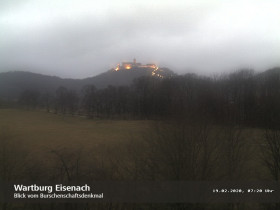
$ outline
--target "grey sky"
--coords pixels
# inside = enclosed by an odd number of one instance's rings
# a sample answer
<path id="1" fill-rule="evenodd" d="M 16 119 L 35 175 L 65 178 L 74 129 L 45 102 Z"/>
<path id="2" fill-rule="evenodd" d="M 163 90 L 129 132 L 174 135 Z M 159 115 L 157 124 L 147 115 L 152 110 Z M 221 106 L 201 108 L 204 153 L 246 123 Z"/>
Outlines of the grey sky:
<path id="1" fill-rule="evenodd" d="M 248 67 L 261 70 L 280 65 L 280 0 L 157 0 L 68 0 L 0 0 L 0 72 L 12 70 L 22 70 L 71 78 L 82 78 L 99 74 L 113 67 L 119 62 L 131 60 L 135 57 L 139 62 L 146 63 L 154 62 L 161 66 L 168 67 L 179 73 L 195 72 L 201 74 L 210 74 L 225 71 L 230 71 L 244 67 Z"/>

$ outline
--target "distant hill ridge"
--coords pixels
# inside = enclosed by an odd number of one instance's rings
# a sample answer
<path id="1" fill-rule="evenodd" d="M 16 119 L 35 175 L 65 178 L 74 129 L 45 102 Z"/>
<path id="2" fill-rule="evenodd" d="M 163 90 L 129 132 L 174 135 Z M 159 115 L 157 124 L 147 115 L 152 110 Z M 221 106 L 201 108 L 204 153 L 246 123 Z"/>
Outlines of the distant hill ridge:
<path id="1" fill-rule="evenodd" d="M 14 100 L 18 99 L 19 95 L 25 90 L 34 90 L 38 91 L 42 93 L 54 93 L 58 87 L 62 86 L 79 92 L 84 86 L 89 85 L 93 85 L 99 89 L 104 88 L 110 85 L 115 86 L 123 86 L 132 84 L 133 80 L 140 77 L 147 76 L 153 76 L 161 78 L 166 78 L 176 76 L 174 72 L 167 68 L 158 68 L 155 72 L 155 68 L 142 68 L 138 66 L 130 69 L 121 69 L 117 71 L 114 69 L 109 70 L 96 76 L 90 77 L 83 79 L 63 79 L 59 77 L 55 76 L 51 76 L 34 73 L 31 72 L 19 71 L 0 73 L 0 99 L 9 100 Z M 268 80 L 280 82 L 280 67 L 276 67 L 260 73 L 256 74 L 255 77 L 256 79 L 265 81 Z"/>
<path id="2" fill-rule="evenodd" d="M 106 72 L 100 74 L 96 76 L 83 79 L 63 79 L 55 76 L 51 76 L 34 73 L 31 72 L 19 71 L 0 73 L 0 98 L 5 99 L 12 100 L 16 100 L 20 94 L 25 90 L 36 90 L 43 93 L 48 92 L 53 93 L 58 87 L 63 86 L 67 88 L 79 91 L 86 85 L 93 85 L 99 88 L 105 88 L 109 85 L 118 86 L 131 85 L 134 79 L 144 76 L 168 77 L 176 75 L 175 73 L 167 68 L 158 68 L 155 72 L 155 69 L 149 68 L 136 68 L 128 70 L 123 70 L 115 71 L 115 69 L 112 69 Z"/>

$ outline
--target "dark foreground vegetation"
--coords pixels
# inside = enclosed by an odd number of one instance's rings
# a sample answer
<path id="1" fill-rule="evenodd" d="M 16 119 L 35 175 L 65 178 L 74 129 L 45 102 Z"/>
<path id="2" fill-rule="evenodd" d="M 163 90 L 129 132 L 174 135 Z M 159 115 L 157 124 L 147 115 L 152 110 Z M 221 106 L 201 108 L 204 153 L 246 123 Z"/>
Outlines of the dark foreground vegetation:
<path id="1" fill-rule="evenodd" d="M 57 124 L 59 120 L 71 118 L 77 120 L 77 124 L 71 125 L 78 130 L 85 130 L 85 134 L 82 138 L 92 135 L 87 142 L 80 146 L 64 143 L 46 149 L 38 156 L 32 147 L 27 145 L 19 146 L 23 141 L 14 134 L 16 129 L 11 126 L 3 127 L 0 133 L 0 179 L 6 182 L 16 180 L 23 180 L 36 182 L 43 181 L 61 181 L 69 184 L 84 180 L 141 180 L 162 181 L 175 180 L 198 181 L 229 181 L 280 180 L 280 69 L 273 69 L 261 74 L 256 74 L 250 70 L 244 70 L 213 78 L 196 76 L 192 74 L 163 79 L 148 77 L 139 78 L 131 86 L 119 87 L 110 86 L 104 89 L 97 89 L 93 86 L 85 86 L 80 93 L 62 87 L 58 88 L 55 94 L 47 93 L 40 93 L 35 90 L 26 90 L 22 92 L 16 106 L 29 110 L 31 116 L 45 110 L 56 119 L 43 117 L 34 124 L 34 136 L 40 136 L 41 122 L 49 124 L 53 123 L 53 127 L 45 127 L 56 133 L 51 137 L 59 135 L 58 141 L 72 129 L 66 130 L 70 125 L 68 121 Z M 121 204 L 117 203 L 43 204 L 19 204 L 3 203 L 1 209 L 167 209 L 280 209 L 278 204 L 235 203 L 231 204 L 224 203 L 218 204 Z M 78 126 L 81 120 L 78 116 L 84 116 L 91 119 L 81 119 L 89 124 L 100 122 L 118 122 L 122 120 L 129 123 L 138 120 L 139 124 L 133 124 L 141 129 L 137 131 L 130 127 L 133 132 L 127 134 L 126 140 L 115 143 L 105 140 L 102 147 L 94 147 L 94 136 L 101 135 L 91 127 L 82 128 Z M 106 128 L 113 136 L 122 135 L 109 124 Z M 49 141 L 51 136 L 48 131 L 45 137 L 45 141 Z M 3 107 L 10 106 L 6 101 Z M 54 131 L 54 127 L 60 128 Z M 78 142 L 81 136 L 77 136 Z M 25 126 L 31 125 L 26 122 Z M 40 158 L 34 159 L 35 155 Z"/>

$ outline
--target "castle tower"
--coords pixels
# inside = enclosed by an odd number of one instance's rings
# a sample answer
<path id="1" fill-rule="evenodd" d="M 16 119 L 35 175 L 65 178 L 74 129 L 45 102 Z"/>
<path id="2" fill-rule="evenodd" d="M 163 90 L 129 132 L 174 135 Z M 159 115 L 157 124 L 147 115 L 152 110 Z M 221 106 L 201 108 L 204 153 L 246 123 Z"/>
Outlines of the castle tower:
<path id="1" fill-rule="evenodd" d="M 136 59 L 134 57 L 133 62 L 133 64 L 136 65 Z"/>

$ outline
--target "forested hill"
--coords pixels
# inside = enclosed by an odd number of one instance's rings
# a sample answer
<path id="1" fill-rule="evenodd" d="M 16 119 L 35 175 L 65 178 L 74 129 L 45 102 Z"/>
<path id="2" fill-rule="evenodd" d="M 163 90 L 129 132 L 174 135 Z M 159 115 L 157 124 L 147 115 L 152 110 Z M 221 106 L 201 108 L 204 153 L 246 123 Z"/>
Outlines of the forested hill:
<path id="1" fill-rule="evenodd" d="M 26 90 L 35 90 L 39 92 L 52 92 L 60 86 L 64 86 L 68 88 L 75 89 L 80 86 L 80 80 L 70 79 L 62 79 L 58 77 L 52 76 L 43 75 L 29 72 L 16 71 L 14 72 L 8 72 L 0 74 L 0 98 L 5 99 L 17 99 L 20 93 Z"/>
<path id="2" fill-rule="evenodd" d="M 253 70 L 245 69 L 226 74 L 223 74 L 219 77 L 212 77 L 200 76 L 193 74 L 189 74 L 177 76 L 163 77 L 143 71 L 138 74 L 137 70 L 129 71 L 109 71 L 95 77 L 79 80 L 64 79 L 23 72 L 4 73 L 0 75 L 0 91 L 5 94 L 7 99 L 14 99 L 16 103 L 10 103 L 28 109 L 34 109 L 38 108 L 45 109 L 52 112 L 64 114 L 81 114 L 89 117 L 112 118 L 151 119 L 157 119 L 161 118 L 170 119 L 178 118 L 196 120 L 206 119 L 218 123 L 246 124 L 249 126 L 260 126 L 265 127 L 280 126 L 280 68 L 274 68 L 261 73 L 255 73 Z M 2 99 L 2 107 L 7 107 L 6 101 Z M 141 77 L 139 76 L 154 75 L 153 77 Z M 136 77 L 132 85 L 128 85 Z M 121 85 L 123 87 L 115 87 Z"/>
<path id="3" fill-rule="evenodd" d="M 96 76 L 83 79 L 63 79 L 58 77 L 39 74 L 28 72 L 19 71 L 0 73 L 0 98 L 5 99 L 12 100 L 16 100 L 23 91 L 28 90 L 35 90 L 42 93 L 54 93 L 57 88 L 61 86 L 65 87 L 72 90 L 79 92 L 84 86 L 89 85 L 93 85 L 97 88 L 105 88 L 110 85 L 115 86 L 119 86 L 130 85 L 134 79 L 144 76 L 152 76 L 152 69 L 138 69 L 136 70 L 126 70 L 118 71 L 110 70 Z M 159 76 L 163 76 L 162 77 L 175 75 L 172 71 L 167 68 L 159 68 L 158 71 Z"/>

